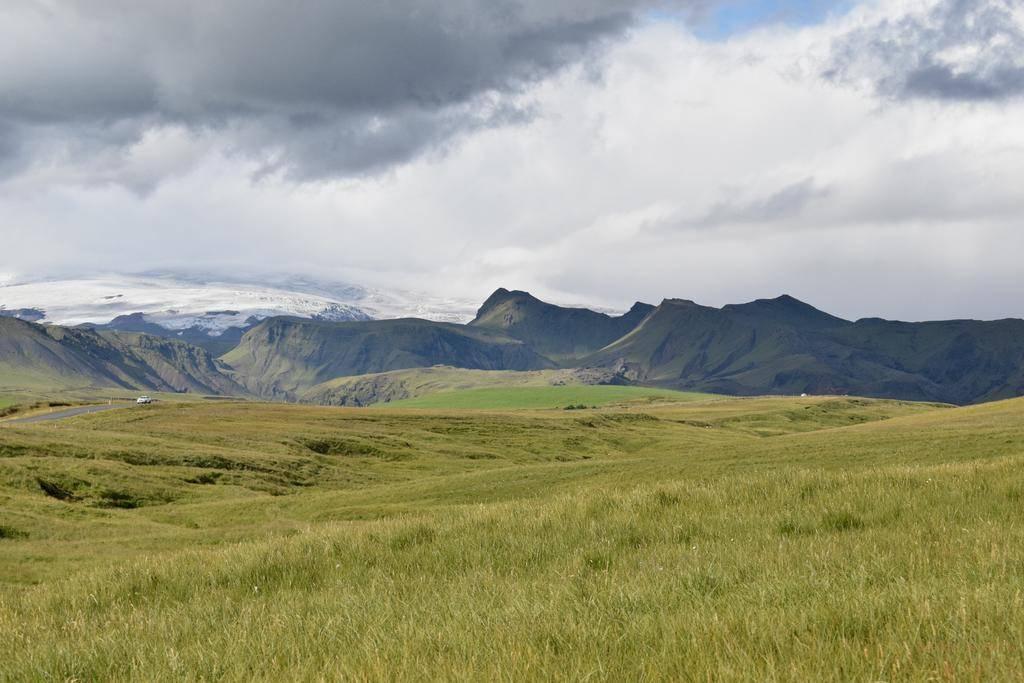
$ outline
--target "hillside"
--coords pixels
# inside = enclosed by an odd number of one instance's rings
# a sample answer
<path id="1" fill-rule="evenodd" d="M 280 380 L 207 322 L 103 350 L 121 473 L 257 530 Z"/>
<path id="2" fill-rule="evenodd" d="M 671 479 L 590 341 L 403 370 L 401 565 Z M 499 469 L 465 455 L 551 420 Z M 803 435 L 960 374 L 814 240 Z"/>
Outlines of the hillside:
<path id="1" fill-rule="evenodd" d="M 1023 484 L 1024 402 L 1017 400 L 963 408 L 880 400 L 811 397 L 736 399 L 577 411 L 447 412 L 330 408 L 235 402 L 178 403 L 114 411 L 47 425 L 0 426 L 0 637 L 10 646 L 0 662 L 0 679 L 109 680 L 194 678 L 240 680 L 344 678 L 417 680 L 570 679 L 592 670 L 598 680 L 684 679 L 715 680 L 1017 680 L 1022 672 L 1019 635 L 1024 627 L 1019 592 L 1024 536 L 1019 520 Z"/>
<path id="2" fill-rule="evenodd" d="M 665 301 L 628 335 L 596 353 L 579 360 L 579 364 L 613 368 L 631 381 L 669 387 L 742 395 L 776 393 L 850 394 L 965 404 L 1024 394 L 1024 320 L 905 323 L 869 319 L 851 322 L 828 315 L 788 296 L 717 309 L 674 298 Z"/>
<path id="3" fill-rule="evenodd" d="M 298 395 L 298 401 L 323 405 L 354 406 L 388 405 L 400 407 L 433 408 L 483 408 L 487 409 L 576 407 L 581 405 L 592 406 L 634 400 L 661 398 L 668 400 L 690 400 L 707 396 L 654 388 L 623 386 L 611 371 L 595 369 L 566 369 L 531 371 L 474 370 L 444 366 L 436 366 L 338 378 L 315 386 Z"/>
<path id="4" fill-rule="evenodd" d="M 666 299 L 656 308 L 637 303 L 628 314 L 617 318 L 590 311 L 548 305 L 525 293 L 501 290 L 490 296 L 471 325 L 498 329 L 527 343 L 565 367 L 599 367 L 615 373 L 620 381 L 690 390 L 743 395 L 774 393 L 851 394 L 964 404 L 1024 395 L 1024 320 L 907 323 L 868 319 L 852 322 L 831 315 L 789 296 L 715 308 L 680 299 Z"/>
<path id="5" fill-rule="evenodd" d="M 655 307 L 637 302 L 624 316 L 612 316 L 582 308 L 566 308 L 543 302 L 526 292 L 498 289 L 484 302 L 470 326 L 493 330 L 524 342 L 541 354 L 553 360 L 571 364 L 574 359 L 599 349 L 621 337 L 636 327 Z"/>
<path id="6" fill-rule="evenodd" d="M 244 390 L 223 372 L 223 367 L 205 350 L 181 342 L 142 334 L 109 332 L 41 325 L 12 318 L 0 318 L 0 388 L 45 390 L 102 387 L 156 391 L 230 395 L 244 395 Z"/>
<path id="7" fill-rule="evenodd" d="M 238 381 L 260 396 L 292 399 L 314 386 L 342 376 L 360 375 L 444 364 L 462 368 L 490 370 L 535 370 L 553 367 L 553 363 L 519 341 L 490 331 L 460 325 L 413 319 L 336 323 L 290 318 L 273 318 L 261 323 L 245 334 L 239 345 L 222 359 L 233 368 Z"/>
<path id="8" fill-rule="evenodd" d="M 302 402 L 324 405 L 349 406 L 367 406 L 379 403 L 386 403 L 436 394 L 491 388 L 505 389 L 612 384 L 619 379 L 609 371 L 597 369 L 566 369 L 527 371 L 478 370 L 445 366 L 435 366 L 424 368 L 415 368 L 363 375 L 339 377 L 314 386 L 301 393 L 297 398 Z"/>
<path id="9" fill-rule="evenodd" d="M 180 330 L 153 356 L 152 334 L 128 334 L 124 330 L 148 333 L 158 329 L 142 314 L 117 318 L 109 329 L 25 328 L 28 322 L 5 316 L 0 338 L 35 329 L 35 352 L 14 347 L 27 341 L 0 340 L 0 360 L 12 385 L 28 383 L 55 388 L 96 384 L 235 394 L 242 388 L 264 398 L 350 405 L 415 397 L 408 378 L 371 377 L 351 381 L 346 378 L 442 365 L 463 369 L 514 372 L 560 368 L 590 372 L 588 383 L 623 384 L 732 395 L 789 394 L 842 394 L 966 404 L 1024 395 L 1024 320 L 908 322 L 867 319 L 849 322 L 787 296 L 716 308 L 681 299 L 667 299 L 656 307 L 638 303 L 623 316 L 546 304 L 525 292 L 498 289 L 481 307 L 476 318 L 466 325 L 409 318 L 378 321 L 335 321 L 277 317 L 244 328 L 230 327 L 213 336 L 203 326 Z M 492 375 L 484 384 L 521 382 L 511 375 Z M 205 355 L 190 351 L 189 339 L 205 347 Z M 62 349 L 54 348 L 55 335 L 67 340 Z M 218 365 L 209 352 L 224 352 Z"/>
<path id="10" fill-rule="evenodd" d="M 884 388 L 889 395 L 905 394 L 912 398 L 917 389 L 918 395 L 959 404 L 1012 398 L 1024 394 L 1024 321 L 1016 319 L 989 321 L 968 320 L 908 323 L 866 318 L 834 331 L 831 336 L 837 342 L 858 349 L 860 353 L 900 373 L 905 373 L 914 377 L 912 385 L 894 383 Z M 851 384 L 851 393 L 858 393 L 859 388 L 872 388 L 869 383 L 862 380 Z"/>
<path id="11" fill-rule="evenodd" d="M 212 329 L 198 325 L 180 329 L 171 329 L 150 321 L 141 312 L 116 317 L 108 323 L 97 325 L 83 325 L 82 327 L 104 331 L 143 333 L 152 336 L 178 340 L 204 349 L 214 356 L 220 356 L 236 347 L 240 341 L 243 334 L 258 321 L 254 318 L 239 326 Z"/>
<path id="12" fill-rule="evenodd" d="M 476 410 L 499 411 L 535 410 L 564 410 L 575 411 L 593 409 L 613 405 L 624 406 L 648 406 L 663 403 L 714 400 L 721 398 L 717 395 L 640 386 L 575 384 L 555 386 L 508 386 L 473 388 L 430 393 L 417 397 L 395 401 L 385 405 L 390 408 L 411 408 L 423 410 Z"/>

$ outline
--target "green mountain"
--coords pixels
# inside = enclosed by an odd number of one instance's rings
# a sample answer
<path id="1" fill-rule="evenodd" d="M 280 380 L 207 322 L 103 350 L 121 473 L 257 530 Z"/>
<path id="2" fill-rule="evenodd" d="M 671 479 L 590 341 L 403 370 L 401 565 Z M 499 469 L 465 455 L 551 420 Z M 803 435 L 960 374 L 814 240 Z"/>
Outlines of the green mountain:
<path id="1" fill-rule="evenodd" d="M 592 371 L 588 383 L 629 384 L 723 394 L 845 394 L 965 404 L 1024 395 L 1024 320 L 903 322 L 868 319 L 848 322 L 787 296 L 716 308 L 672 298 L 655 307 L 639 303 L 622 316 L 547 304 L 524 292 L 499 289 L 484 303 L 473 322 L 461 325 L 413 319 L 339 322 L 279 317 L 260 322 L 241 336 L 238 344 L 216 361 L 208 351 L 181 341 L 140 333 L 95 329 L 47 327 L 10 317 L 0 317 L 0 386 L 76 387 L 113 386 L 232 395 L 247 392 L 267 398 L 347 405 L 414 397 L 449 386 L 514 384 L 522 380 L 507 373 L 562 368 Z M 485 377 L 446 372 L 442 380 L 388 372 L 436 366 L 505 373 Z M 132 328 L 146 321 L 122 320 L 118 325 Z"/>
<path id="2" fill-rule="evenodd" d="M 1024 320 L 905 323 L 868 319 L 852 322 L 826 314 L 789 296 L 715 309 L 676 299 L 665 300 L 643 323 L 623 338 L 578 362 L 588 365 L 611 367 L 630 381 L 668 387 L 744 395 L 780 393 L 852 394 L 966 404 L 1024 394 Z"/>
<path id="3" fill-rule="evenodd" d="M 243 394 L 244 390 L 222 371 L 226 369 L 205 350 L 181 342 L 146 335 L 40 325 L 14 318 L 0 318 L 0 387 L 11 389 L 63 389 L 93 387 L 113 387 L 136 390 L 197 393 L 222 395 Z"/>
<path id="4" fill-rule="evenodd" d="M 244 335 L 239 346 L 221 358 L 235 370 L 237 380 L 259 396 L 289 399 L 314 386 L 336 378 L 443 364 L 461 368 L 488 370 L 539 370 L 553 367 L 554 363 L 520 341 L 491 331 L 468 326 L 415 319 L 337 322 L 278 317 L 265 320 Z"/>
<path id="5" fill-rule="evenodd" d="M 837 341 L 858 350 L 859 354 L 893 369 L 898 375 L 887 384 L 880 385 L 879 395 L 913 395 L 913 388 L 920 388 L 922 395 L 957 404 L 963 404 L 996 400 L 1024 395 L 1024 321 L 1017 319 L 990 321 L 961 320 L 914 323 L 897 322 L 878 319 L 865 319 L 835 331 L 832 336 Z M 914 384 L 908 385 L 898 380 L 904 373 L 915 377 Z M 857 387 L 873 388 L 861 381 L 850 393 L 854 393 Z"/>
<path id="6" fill-rule="evenodd" d="M 638 302 L 623 316 L 611 316 L 583 308 L 566 308 L 546 303 L 523 291 L 510 291 L 502 288 L 494 292 L 484 303 L 470 326 L 492 330 L 523 341 L 541 354 L 555 361 L 572 364 L 573 359 L 600 349 L 630 332 L 655 308 L 651 305 Z"/>

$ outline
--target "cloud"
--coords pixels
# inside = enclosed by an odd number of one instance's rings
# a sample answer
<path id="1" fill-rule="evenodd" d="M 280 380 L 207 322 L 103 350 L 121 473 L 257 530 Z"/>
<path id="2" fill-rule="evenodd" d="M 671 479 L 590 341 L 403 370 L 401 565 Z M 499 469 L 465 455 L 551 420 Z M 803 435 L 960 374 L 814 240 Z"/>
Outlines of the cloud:
<path id="1" fill-rule="evenodd" d="M 767 26 L 713 42 L 698 39 L 684 23 L 645 17 L 571 50 L 600 50 L 600 78 L 594 78 L 590 58 L 537 68 L 536 76 L 491 79 L 500 84 L 428 106 L 388 84 L 370 109 L 344 104 L 346 93 L 323 94 L 295 84 L 296 93 L 244 97 L 199 81 L 234 82 L 211 70 L 186 88 L 172 74 L 194 69 L 144 64 L 141 72 L 163 74 L 162 108 L 136 107 L 122 85 L 107 84 L 127 113 L 115 118 L 95 106 L 14 120 L 0 126 L 0 148 L 31 162 L 0 185 L 0 272 L 43 274 L 186 268 L 226 273 L 278 271 L 482 300 L 496 286 L 524 288 L 557 300 L 618 306 L 676 296 L 715 305 L 789 293 L 848 318 L 875 315 L 905 318 L 1024 316 L 1020 295 L 1024 158 L 1024 99 L 960 99 L 876 94 L 874 74 L 868 89 L 821 77 L 844 42 L 861 28 L 930 16 L 935 0 L 881 0 L 817 26 Z M 515 10 L 527 25 L 563 26 L 575 9 L 521 2 Z M 351 165 L 342 178 L 334 159 L 343 152 Z M 353 168 L 388 168 L 386 173 L 356 172 Z M 58 92 L 39 92 L 41 99 L 64 97 Z M 308 90 L 311 104 L 293 105 Z"/>
<path id="2" fill-rule="evenodd" d="M 898 16 L 881 16 L 850 31 L 834 44 L 831 62 L 825 71 L 827 77 L 843 82 L 870 82 L 879 94 L 892 99 L 922 98 L 949 101 L 998 101 L 1024 96 L 1024 8 L 1015 0 L 933 0 L 925 4 L 918 3 Z"/>
<path id="3" fill-rule="evenodd" d="M 533 84 L 592 54 L 633 24 L 638 11 L 659 4 L 652 0 L 309 0 L 297 4 L 268 0 L 179 0 L 95 0 L 86 3 L 9 0 L 0 7 L 0 163 L 9 175 L 29 165 L 75 162 L 87 168 L 98 151 L 131 148 L 158 127 L 186 128 L 199 135 L 212 130 L 226 150 L 256 161 L 264 172 L 281 172 L 301 180 L 374 173 L 441 146 L 467 132 L 525 121 L 532 110 L 522 94 Z M 27 143 L 13 147 L 9 131 Z"/>
<path id="4" fill-rule="evenodd" d="M 723 200 L 713 205 L 708 212 L 695 223 L 700 226 L 719 226 L 723 224 L 750 223 L 759 223 L 795 218 L 812 202 L 827 198 L 830 193 L 829 188 L 820 186 L 813 177 L 806 177 L 765 195 L 748 199 L 733 197 L 727 200 Z"/>

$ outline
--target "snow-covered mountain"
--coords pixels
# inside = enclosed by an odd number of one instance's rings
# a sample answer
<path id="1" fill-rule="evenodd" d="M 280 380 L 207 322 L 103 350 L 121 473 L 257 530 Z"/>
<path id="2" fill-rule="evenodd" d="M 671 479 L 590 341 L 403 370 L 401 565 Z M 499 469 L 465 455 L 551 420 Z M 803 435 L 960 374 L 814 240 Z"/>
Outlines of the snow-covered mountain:
<path id="1" fill-rule="evenodd" d="M 65 325 L 106 324 L 119 317 L 142 313 L 142 321 L 171 330 L 201 330 L 213 337 L 233 328 L 243 328 L 262 318 L 285 315 L 340 321 L 408 317 L 417 317 L 440 321 L 465 322 L 473 317 L 476 306 L 473 302 L 400 291 L 387 291 L 348 284 L 291 276 L 265 278 L 233 279 L 222 276 L 189 275 L 169 273 L 124 274 L 64 279 L 20 280 L 11 276 L 0 277 L 0 313 L 40 322 Z"/>

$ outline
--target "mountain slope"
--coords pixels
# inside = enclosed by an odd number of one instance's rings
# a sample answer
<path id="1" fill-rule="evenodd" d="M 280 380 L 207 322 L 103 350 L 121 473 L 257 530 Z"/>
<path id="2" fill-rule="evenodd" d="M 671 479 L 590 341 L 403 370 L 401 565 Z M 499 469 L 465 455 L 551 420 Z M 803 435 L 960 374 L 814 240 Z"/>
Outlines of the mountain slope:
<path id="1" fill-rule="evenodd" d="M 415 319 L 335 323 L 292 318 L 273 318 L 261 323 L 245 334 L 239 346 L 221 358 L 234 369 L 239 382 L 260 396 L 294 399 L 297 394 L 317 384 L 340 377 L 443 364 L 462 368 L 492 370 L 535 370 L 553 367 L 553 363 L 519 341 L 489 331 L 460 325 Z"/>
<path id="2" fill-rule="evenodd" d="M 107 373 L 87 356 L 83 357 L 47 334 L 46 328 L 14 318 L 0 316 L 0 386 L 7 388 L 21 388 L 85 386 L 98 383 L 108 385 Z"/>
<path id="3" fill-rule="evenodd" d="M 300 401 L 324 405 L 362 406 L 408 399 L 439 393 L 448 393 L 470 390 L 605 385 L 617 383 L 617 377 L 608 370 L 580 369 L 565 369 L 524 371 L 478 370 L 441 366 L 423 367 L 363 375 L 340 377 L 311 387 L 298 397 Z"/>
<path id="4" fill-rule="evenodd" d="M 600 349 L 631 331 L 655 308 L 650 305 L 637 302 L 625 315 L 615 317 L 583 308 L 568 308 L 546 303 L 523 291 L 510 291 L 502 288 L 494 292 L 483 304 L 476 317 L 469 325 L 495 331 L 523 341 L 540 353 L 556 361 L 565 361 Z"/>
<path id="5" fill-rule="evenodd" d="M 834 331 L 831 336 L 838 342 L 858 349 L 858 353 L 892 368 L 896 371 L 913 375 L 928 396 L 959 404 L 996 400 L 1024 395 L 1024 321 L 1016 319 L 989 321 L 962 320 L 910 323 L 870 319 L 865 319 Z M 908 391 L 902 386 L 885 387 L 893 394 Z"/>
<path id="6" fill-rule="evenodd" d="M 787 296 L 716 309 L 681 300 L 667 299 L 634 331 L 604 349 L 579 361 L 583 364 L 612 368 L 635 382 L 732 394 L 801 393 L 850 394 L 948 402 L 962 404 L 1024 394 L 1024 321 L 956 321 L 921 323 L 890 322 L 872 319 L 850 322 L 827 314 Z"/>
<path id="7" fill-rule="evenodd" d="M 245 332 L 259 321 L 252 317 L 240 326 L 231 326 L 221 329 L 213 329 L 197 325 L 181 329 L 170 329 L 148 320 L 144 313 L 135 313 L 118 316 L 106 324 L 85 326 L 96 330 L 124 332 L 135 332 L 163 338 L 174 339 L 205 349 L 214 356 L 220 356 L 237 346 Z M 225 311 L 229 314 L 234 311 Z"/>
<path id="8" fill-rule="evenodd" d="M 185 392 L 225 395 L 246 393 L 241 387 L 222 372 L 222 366 L 205 350 L 180 342 L 142 334 L 120 333 L 39 325 L 11 318 L 0 318 L 0 386 L 11 389 L 109 387 L 152 391 Z"/>
<path id="9" fill-rule="evenodd" d="M 616 367 L 626 378 L 642 383 L 720 391 L 724 393 L 749 394 L 772 392 L 797 393 L 808 390 L 808 385 L 791 386 L 783 373 L 798 370 L 805 374 L 796 381 L 810 381 L 811 376 L 827 373 L 802 331 L 791 324 L 744 312 L 738 313 L 702 306 L 686 300 L 670 299 L 665 301 L 639 326 L 626 336 L 584 360 L 585 364 Z M 813 388 L 824 393 L 825 387 L 819 383 Z"/>
<path id="10" fill-rule="evenodd" d="M 119 318 L 113 326 L 140 331 L 49 327 L 0 315 L 0 386 L 113 386 L 223 394 L 248 391 L 267 398 L 335 403 L 364 402 L 375 396 L 397 398 L 412 385 L 378 377 L 332 386 L 330 382 L 339 378 L 442 365 L 468 369 L 515 371 L 583 367 L 601 372 L 604 383 L 628 383 L 723 394 L 846 394 L 963 404 L 1024 395 L 1024 320 L 908 322 L 865 319 L 852 322 L 827 314 L 789 296 L 715 308 L 680 299 L 667 299 L 656 307 L 639 304 L 622 317 L 547 304 L 526 293 L 499 289 L 488 299 L 468 326 L 415 319 L 340 322 L 280 317 L 267 319 L 245 332 L 234 328 L 206 346 L 222 351 L 237 337 L 240 342 L 217 361 L 208 351 L 180 341 L 204 330 L 181 330 L 180 338 L 162 339 L 149 335 L 151 322 L 144 315 Z"/>

